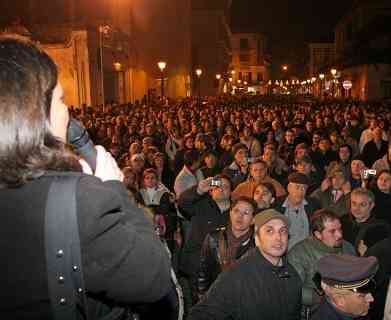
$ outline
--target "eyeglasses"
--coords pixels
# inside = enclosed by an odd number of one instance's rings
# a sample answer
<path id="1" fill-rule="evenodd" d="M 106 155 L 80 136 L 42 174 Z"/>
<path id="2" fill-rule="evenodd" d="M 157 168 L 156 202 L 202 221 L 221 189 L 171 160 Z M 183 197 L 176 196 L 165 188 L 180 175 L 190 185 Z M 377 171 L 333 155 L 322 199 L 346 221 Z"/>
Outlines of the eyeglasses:
<path id="1" fill-rule="evenodd" d="M 254 213 L 250 211 L 252 210 L 242 210 L 234 208 L 233 210 L 232 208 L 232 212 L 236 214 L 247 215 L 251 215 Z"/>

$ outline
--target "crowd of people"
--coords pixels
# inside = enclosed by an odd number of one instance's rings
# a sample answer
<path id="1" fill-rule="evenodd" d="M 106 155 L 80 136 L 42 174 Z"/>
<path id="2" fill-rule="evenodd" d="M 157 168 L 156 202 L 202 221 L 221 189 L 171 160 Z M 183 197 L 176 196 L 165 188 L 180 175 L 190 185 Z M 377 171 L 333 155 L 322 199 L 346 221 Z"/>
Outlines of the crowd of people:
<path id="1" fill-rule="evenodd" d="M 391 289 L 389 285 L 391 273 L 391 114 L 386 104 L 376 103 L 301 100 L 255 96 L 146 100 L 132 104 L 69 108 L 63 102 L 63 92 L 53 60 L 33 43 L 18 36 L 0 36 L 0 210 L 4 217 L 1 231 L 4 240 L 0 244 L 2 285 L 0 319 L 180 319 L 277 319 L 391 319 Z M 82 146 L 69 140 L 69 116 L 81 120 L 97 147 L 93 147 L 81 127 Z M 83 156 L 86 146 L 94 158 Z"/>
<path id="2" fill-rule="evenodd" d="M 376 256 L 382 268 L 376 273 L 377 287 L 369 313 L 373 319 L 382 319 L 391 268 L 389 260 L 391 239 L 391 146 L 388 142 L 391 138 L 391 114 L 386 104 L 380 103 L 367 104 L 353 101 L 300 101 L 269 97 L 218 97 L 207 97 L 201 102 L 196 99 L 143 101 L 130 105 L 109 104 L 95 108 L 74 109 L 73 114 L 84 123 L 95 143 L 105 146 L 118 161 L 125 175 L 125 182 L 130 196 L 138 205 L 148 209 L 148 213 L 157 231 L 166 240 L 175 258 L 176 271 L 187 280 L 190 287 L 189 319 L 215 319 L 232 316 L 240 306 L 232 302 L 247 293 L 231 292 L 235 297 L 225 295 L 218 288 L 234 285 L 227 278 L 231 270 L 254 251 L 254 247 L 265 247 L 261 252 L 273 251 L 271 256 L 285 257 L 294 268 L 303 283 L 302 300 L 301 316 L 307 320 L 323 300 L 313 280 L 319 259 L 326 255 L 337 253 L 362 257 L 370 255 Z M 282 219 L 289 228 L 289 240 L 270 244 L 261 235 L 262 224 L 256 223 L 258 215 L 265 215 L 270 210 L 283 215 Z M 288 314 L 278 314 L 272 306 L 287 301 L 267 300 L 264 291 L 258 298 L 268 306 L 276 319 L 289 318 Z M 280 248 L 280 253 L 275 253 L 276 247 Z M 280 312 L 290 312 L 288 307 Z M 220 272 L 228 275 L 219 277 Z"/>

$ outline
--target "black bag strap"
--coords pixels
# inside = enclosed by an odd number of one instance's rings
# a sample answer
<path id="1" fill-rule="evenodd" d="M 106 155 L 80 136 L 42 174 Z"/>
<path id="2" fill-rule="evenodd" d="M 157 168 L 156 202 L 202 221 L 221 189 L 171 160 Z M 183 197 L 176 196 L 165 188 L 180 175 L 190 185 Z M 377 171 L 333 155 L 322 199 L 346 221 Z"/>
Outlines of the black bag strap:
<path id="1" fill-rule="evenodd" d="M 77 215 L 76 212 L 76 188 L 81 175 L 65 175 L 63 176 L 54 176 L 49 190 L 45 214 L 45 236 L 46 258 L 49 294 L 53 316 L 55 320 L 70 320 L 83 318 L 88 319 L 87 303 L 83 278 L 80 241 Z"/>

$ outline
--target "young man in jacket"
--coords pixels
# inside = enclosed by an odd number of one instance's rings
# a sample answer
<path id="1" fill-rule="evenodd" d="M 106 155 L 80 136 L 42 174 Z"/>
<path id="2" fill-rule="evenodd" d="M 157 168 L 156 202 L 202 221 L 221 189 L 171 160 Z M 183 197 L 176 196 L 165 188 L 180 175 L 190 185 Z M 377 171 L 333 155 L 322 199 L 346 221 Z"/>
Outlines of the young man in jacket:
<path id="1" fill-rule="evenodd" d="M 200 267 L 198 272 L 197 283 L 198 295 L 203 296 L 216 279 L 220 273 L 227 270 L 236 265 L 239 260 L 247 256 L 250 249 L 254 247 L 253 232 L 252 224 L 256 208 L 256 204 L 253 199 L 246 197 L 240 197 L 233 202 L 231 207 L 229 223 L 224 227 L 215 230 L 207 235 L 205 238 L 201 252 Z"/>
<path id="2" fill-rule="evenodd" d="M 327 209 L 320 209 L 313 214 L 310 221 L 311 234 L 309 237 L 298 243 L 291 249 L 288 255 L 288 260 L 293 266 L 299 274 L 303 282 L 302 301 L 303 305 L 302 312 L 302 318 L 307 320 L 309 314 L 321 301 L 322 297 L 319 293 L 313 279 L 316 272 L 317 263 L 321 257 L 331 254 L 343 253 L 348 254 L 355 255 L 354 247 L 348 242 L 344 240 L 340 221 L 339 217 L 332 211 Z"/>
<path id="3" fill-rule="evenodd" d="M 229 218 L 231 187 L 231 183 L 228 177 L 224 175 L 218 175 L 213 178 L 208 178 L 199 182 L 197 186 L 185 191 L 178 199 L 178 204 L 180 211 L 184 217 L 191 221 L 189 233 L 183 248 L 180 260 L 180 270 L 184 275 L 188 277 L 195 292 L 196 290 L 196 284 L 197 274 L 200 262 L 200 256 L 202 245 L 206 235 L 217 228 L 225 226 Z M 212 181 L 219 181 L 219 186 L 212 185 Z"/>
<path id="4" fill-rule="evenodd" d="M 288 245 L 288 218 L 273 209 L 268 209 L 259 214 L 254 218 L 255 230 L 255 241 L 257 246 L 249 256 L 241 260 L 235 267 L 220 275 L 201 302 L 192 308 L 188 320 L 228 319 L 243 320 L 257 320 L 261 318 L 271 320 L 300 319 L 301 297 L 301 280 L 294 268 L 289 264 L 284 256 Z"/>

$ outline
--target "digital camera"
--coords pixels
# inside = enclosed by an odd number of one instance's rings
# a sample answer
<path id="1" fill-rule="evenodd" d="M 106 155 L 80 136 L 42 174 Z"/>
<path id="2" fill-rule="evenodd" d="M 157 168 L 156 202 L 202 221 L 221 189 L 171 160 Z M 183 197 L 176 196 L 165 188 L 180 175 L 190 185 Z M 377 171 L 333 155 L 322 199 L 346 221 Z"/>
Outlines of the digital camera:
<path id="1" fill-rule="evenodd" d="M 372 177 L 376 176 L 376 170 L 372 169 L 366 169 L 362 171 L 362 178 L 365 179 L 369 179 L 367 178 Z"/>
<path id="2" fill-rule="evenodd" d="M 211 180 L 210 181 L 210 187 L 221 187 L 222 185 L 222 181 L 219 179 L 213 179 Z"/>

